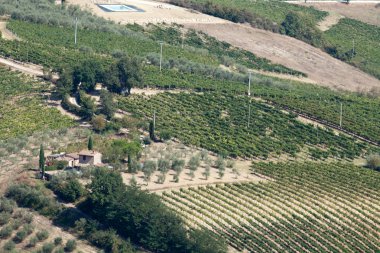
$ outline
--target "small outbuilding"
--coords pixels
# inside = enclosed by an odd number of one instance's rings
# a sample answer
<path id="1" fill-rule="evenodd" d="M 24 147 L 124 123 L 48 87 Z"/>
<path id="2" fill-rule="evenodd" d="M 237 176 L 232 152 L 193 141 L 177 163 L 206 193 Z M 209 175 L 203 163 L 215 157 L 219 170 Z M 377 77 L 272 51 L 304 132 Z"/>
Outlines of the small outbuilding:
<path id="1" fill-rule="evenodd" d="M 88 150 L 83 150 L 78 154 L 79 156 L 79 166 L 92 165 L 101 165 L 102 163 L 102 154 L 96 151 Z"/>

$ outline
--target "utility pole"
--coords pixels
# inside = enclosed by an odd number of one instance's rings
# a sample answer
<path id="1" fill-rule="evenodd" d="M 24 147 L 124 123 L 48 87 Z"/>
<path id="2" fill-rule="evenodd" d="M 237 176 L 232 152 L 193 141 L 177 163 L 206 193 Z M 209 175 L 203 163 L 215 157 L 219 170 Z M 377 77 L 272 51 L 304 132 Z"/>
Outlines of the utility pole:
<path id="1" fill-rule="evenodd" d="M 162 69 L 162 60 L 163 46 L 163 42 L 160 42 L 160 73 Z"/>
<path id="2" fill-rule="evenodd" d="M 343 110 L 343 105 L 341 102 L 340 107 L 340 126 L 342 129 L 342 124 Z"/>
<path id="3" fill-rule="evenodd" d="M 75 21 L 75 36 L 74 41 L 75 39 L 75 46 L 77 43 L 77 33 L 78 23 L 78 19 L 76 16 Z"/>
<path id="4" fill-rule="evenodd" d="M 248 91 L 248 95 L 250 98 L 251 94 L 251 77 L 252 73 L 253 72 L 249 71 L 249 78 Z"/>
<path id="5" fill-rule="evenodd" d="M 153 120 L 153 126 L 155 129 L 156 125 L 156 112 L 154 109 Z"/>

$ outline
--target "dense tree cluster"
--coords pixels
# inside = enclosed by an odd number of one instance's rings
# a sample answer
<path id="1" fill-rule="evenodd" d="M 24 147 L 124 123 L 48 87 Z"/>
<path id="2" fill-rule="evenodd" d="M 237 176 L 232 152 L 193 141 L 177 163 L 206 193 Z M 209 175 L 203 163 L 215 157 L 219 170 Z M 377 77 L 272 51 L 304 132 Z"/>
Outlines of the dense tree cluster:
<path id="1" fill-rule="evenodd" d="M 321 30 L 320 32 L 316 27 L 316 23 L 313 19 L 306 15 L 300 12 L 294 12 L 292 11 L 287 14 L 285 19 L 281 25 L 281 32 L 289 36 L 296 38 L 314 46 L 319 47 L 323 47 L 324 43 Z"/>
<path id="2" fill-rule="evenodd" d="M 134 187 L 127 187 L 124 185 L 120 174 L 115 172 L 110 172 L 100 169 L 95 172 L 89 187 L 91 193 L 89 197 L 88 209 L 91 210 L 93 216 L 107 226 L 114 229 L 121 235 L 129 238 L 134 242 L 141 245 L 145 248 L 154 252 L 182 252 L 213 253 L 226 252 L 226 247 L 223 241 L 212 236 L 209 232 L 195 230 L 190 233 L 187 232 L 181 219 L 167 208 L 160 200 L 158 196 L 140 190 Z"/>

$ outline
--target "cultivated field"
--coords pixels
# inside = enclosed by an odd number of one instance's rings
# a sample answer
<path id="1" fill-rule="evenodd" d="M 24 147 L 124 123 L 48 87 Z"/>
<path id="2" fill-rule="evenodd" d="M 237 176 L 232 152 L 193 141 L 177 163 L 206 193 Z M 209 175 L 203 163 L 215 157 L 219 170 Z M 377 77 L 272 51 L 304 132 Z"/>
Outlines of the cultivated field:
<path id="1" fill-rule="evenodd" d="M 266 58 L 274 62 L 302 72 L 308 75 L 308 79 L 315 83 L 335 89 L 354 91 L 363 90 L 369 90 L 375 87 L 380 87 L 380 81 L 356 68 L 334 58 L 318 49 L 298 40 L 285 36 L 233 23 L 203 14 L 197 14 L 192 11 L 160 2 L 148 1 L 128 1 L 128 3 L 147 11 L 142 13 L 137 12 L 127 13 L 123 13 L 105 12 L 93 3 L 97 2 L 87 0 L 73 1 L 69 0 L 68 3 L 74 4 L 78 4 L 83 7 L 102 17 L 123 23 L 137 23 L 144 24 L 149 23 L 172 22 L 184 24 L 186 28 L 190 28 L 202 31 L 222 41 L 228 42 L 234 46 L 251 52 L 260 57 Z M 112 3 L 127 3 L 122 1 L 112 1 Z M 164 6 L 162 10 L 156 6 Z M 178 17 L 182 17 L 180 20 L 174 20 Z M 207 22 L 201 22 L 202 18 Z"/>
<path id="2" fill-rule="evenodd" d="M 379 189 L 379 176 L 376 172 L 342 164 L 320 164 L 306 163 L 304 164 L 257 164 L 253 166 L 255 171 L 271 177 L 276 180 L 257 183 L 240 183 L 175 190 L 163 193 L 162 198 L 167 205 L 178 213 L 185 219 L 188 226 L 192 228 L 207 228 L 226 238 L 229 244 L 240 251 L 249 252 L 378 252 L 379 246 L 379 221 L 380 201 L 376 193 Z"/>
<path id="3" fill-rule="evenodd" d="M 235 46 L 249 51 L 261 57 L 267 58 L 273 62 L 292 68 L 307 74 L 308 78 L 323 86 L 332 88 L 352 91 L 356 91 L 363 88 L 369 90 L 376 87 L 380 87 L 380 80 L 373 77 L 350 65 L 338 60 L 314 47 L 301 41 L 282 35 L 237 24 L 230 23 L 226 24 L 186 24 L 185 27 L 200 30 L 218 39 L 229 43 Z"/>

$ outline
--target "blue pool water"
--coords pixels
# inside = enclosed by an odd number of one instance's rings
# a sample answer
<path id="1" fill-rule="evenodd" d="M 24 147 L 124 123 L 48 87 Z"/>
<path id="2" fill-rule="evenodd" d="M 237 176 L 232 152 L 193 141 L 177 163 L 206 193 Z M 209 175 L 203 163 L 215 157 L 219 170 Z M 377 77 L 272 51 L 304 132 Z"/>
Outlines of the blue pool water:
<path id="1" fill-rule="evenodd" d="M 110 12 L 140 12 L 143 11 L 133 6 L 127 5 L 108 4 L 99 4 L 98 6 L 104 10 Z"/>

